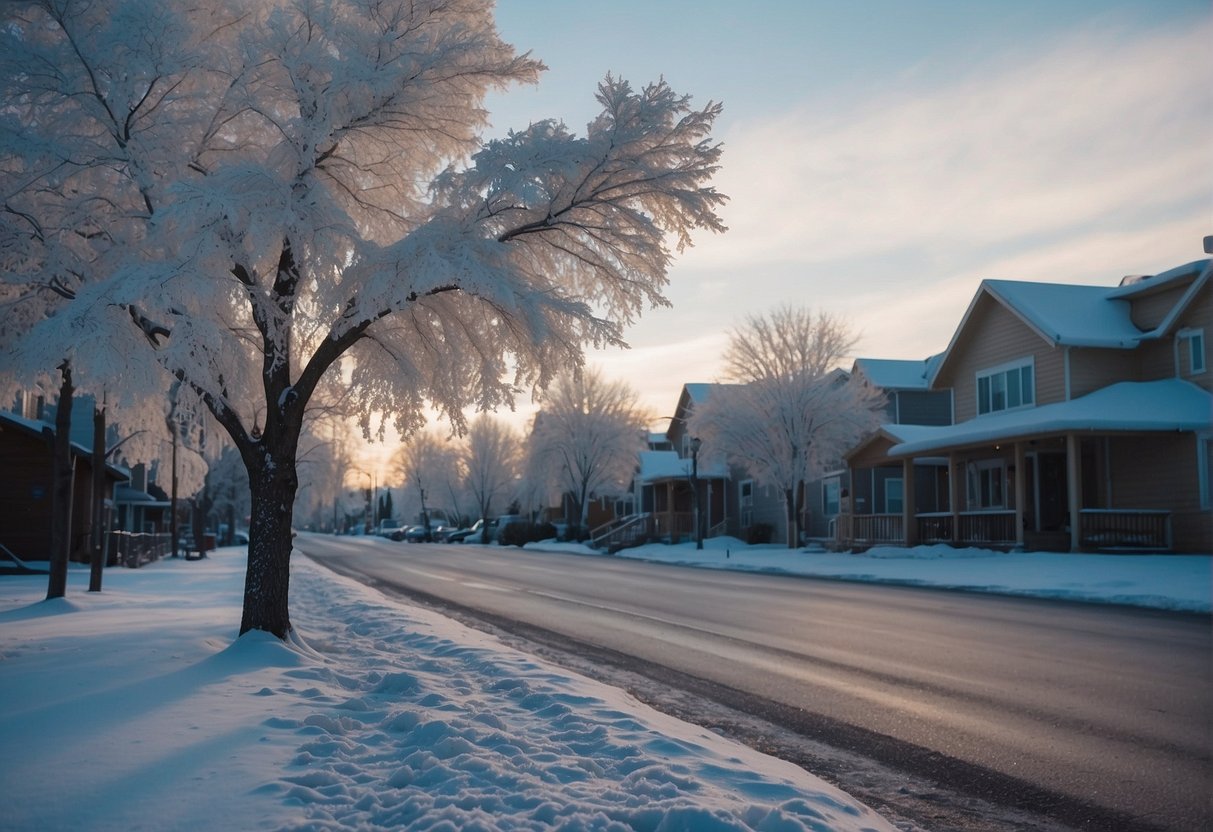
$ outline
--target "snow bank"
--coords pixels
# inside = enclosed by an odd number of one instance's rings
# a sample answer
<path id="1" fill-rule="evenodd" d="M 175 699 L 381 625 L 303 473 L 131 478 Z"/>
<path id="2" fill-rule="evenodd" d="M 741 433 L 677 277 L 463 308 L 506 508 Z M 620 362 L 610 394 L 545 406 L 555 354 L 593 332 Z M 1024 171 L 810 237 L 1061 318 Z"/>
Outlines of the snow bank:
<path id="1" fill-rule="evenodd" d="M 696 550 L 693 543 L 646 545 L 620 551 L 617 556 L 696 567 L 789 574 L 856 581 L 925 586 L 970 591 L 1207 613 L 1213 610 L 1213 559 L 1208 555 L 1112 555 L 1045 553 L 1006 553 L 974 548 L 957 549 L 946 545 L 876 548 L 859 555 L 788 549 L 781 545 L 748 546 L 735 538 L 721 537 L 704 541 L 704 550 Z M 599 555 L 597 551 L 578 544 L 541 543 L 527 547 Z"/>
<path id="2" fill-rule="evenodd" d="M 45 577 L 17 577 L 0 580 L 0 771 L 1 829 L 126 830 L 134 828 L 412 829 L 891 830 L 892 826 L 850 797 L 800 769 L 651 710 L 624 693 L 506 648 L 491 638 L 428 612 L 407 608 L 296 556 L 292 579 L 293 619 L 302 636 L 289 645 L 256 633 L 233 642 L 244 562 L 237 550 L 222 550 L 205 562 L 164 561 L 136 570 L 108 570 L 101 595 L 84 593 L 88 574 L 72 571 L 68 599 L 44 603 Z"/>

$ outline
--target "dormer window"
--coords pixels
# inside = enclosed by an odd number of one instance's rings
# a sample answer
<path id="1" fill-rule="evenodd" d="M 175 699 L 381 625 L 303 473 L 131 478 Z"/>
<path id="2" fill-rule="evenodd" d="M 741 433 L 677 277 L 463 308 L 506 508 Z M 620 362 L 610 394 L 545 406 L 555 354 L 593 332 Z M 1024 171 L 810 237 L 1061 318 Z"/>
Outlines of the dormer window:
<path id="1" fill-rule="evenodd" d="M 1034 406 L 1035 401 L 1034 384 L 1034 359 L 1029 358 L 981 371 L 977 373 L 977 415 L 982 415 Z"/>

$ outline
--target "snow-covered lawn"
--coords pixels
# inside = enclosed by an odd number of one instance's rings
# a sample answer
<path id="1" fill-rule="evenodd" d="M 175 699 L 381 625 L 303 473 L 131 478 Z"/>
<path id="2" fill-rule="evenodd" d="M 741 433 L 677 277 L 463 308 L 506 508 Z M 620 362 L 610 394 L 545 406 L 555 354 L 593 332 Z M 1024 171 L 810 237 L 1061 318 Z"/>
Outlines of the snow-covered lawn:
<path id="1" fill-rule="evenodd" d="M 1178 611 L 1209 612 L 1213 609 L 1213 572 L 1210 555 L 1111 555 L 1042 553 L 1004 553 L 981 549 L 957 549 L 940 545 L 909 548 L 876 548 L 862 554 L 844 554 L 807 550 L 791 550 L 779 545 L 747 546 L 733 537 L 705 540 L 704 550 L 696 550 L 692 542 L 675 545 L 650 544 L 620 551 L 617 556 L 699 567 L 792 574 L 859 581 L 901 584 L 1090 602 L 1121 604 Z M 595 555 L 601 554 L 578 544 L 542 543 L 527 545 L 531 548 Z"/>
<path id="2" fill-rule="evenodd" d="M 256 634 L 234 641 L 243 579 L 243 552 L 226 548 L 204 561 L 164 560 L 137 570 L 107 569 L 103 593 L 87 594 L 87 571 L 71 571 L 68 598 L 45 603 L 45 576 L 0 577 L 0 830 L 434 829 L 705 830 L 892 830 L 889 824 L 848 796 L 800 769 L 651 710 L 626 694 L 517 652 L 486 636 L 431 613 L 402 605 L 295 556 L 292 579 L 292 618 L 302 637 L 290 645 Z"/>

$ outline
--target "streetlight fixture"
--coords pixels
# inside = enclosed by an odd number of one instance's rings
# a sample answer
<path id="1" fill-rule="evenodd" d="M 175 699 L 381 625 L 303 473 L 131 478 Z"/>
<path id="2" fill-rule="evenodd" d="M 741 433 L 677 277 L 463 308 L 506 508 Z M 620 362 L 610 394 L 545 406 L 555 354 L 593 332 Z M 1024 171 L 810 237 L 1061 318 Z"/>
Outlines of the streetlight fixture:
<path id="1" fill-rule="evenodd" d="M 696 550 L 703 550 L 703 538 L 700 505 L 700 493 L 698 477 L 698 456 L 702 443 L 700 437 L 691 437 L 690 446 L 692 458 L 692 466 L 691 481 L 693 493 L 693 515 Z"/>

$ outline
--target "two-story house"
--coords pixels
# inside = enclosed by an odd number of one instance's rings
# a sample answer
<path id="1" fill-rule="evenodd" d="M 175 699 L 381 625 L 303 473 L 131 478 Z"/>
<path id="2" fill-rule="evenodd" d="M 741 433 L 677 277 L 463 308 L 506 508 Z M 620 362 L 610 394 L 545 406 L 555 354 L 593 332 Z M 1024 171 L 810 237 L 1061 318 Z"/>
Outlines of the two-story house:
<path id="1" fill-rule="evenodd" d="M 1210 469 L 1213 465 L 1213 378 L 1206 353 L 1207 333 L 1213 332 L 1212 260 L 1201 260 L 1154 276 L 1128 278 L 1111 287 L 987 280 L 982 283 L 928 381 L 929 390 L 951 390 L 955 423 L 942 426 L 888 425 L 845 455 L 854 482 L 869 469 L 901 464 L 903 487 L 900 511 L 864 512 L 855 505 L 841 545 L 941 543 L 1068 550 L 1115 549 L 1213 551 L 1213 525 L 1210 521 Z M 936 488 L 948 497 L 941 510 L 921 494 L 914 468 L 927 459 L 941 464 Z"/>
<path id="2" fill-rule="evenodd" d="M 852 480 L 849 469 L 844 466 L 826 473 L 820 480 L 810 484 L 808 504 L 811 508 L 804 521 L 808 538 L 816 543 L 829 542 L 838 536 L 838 517 L 844 513 L 884 516 L 902 514 L 904 494 L 902 464 L 890 460 L 885 464 L 874 464 L 864 470 L 863 475 Z M 861 377 L 884 393 L 886 401 L 883 423 L 893 425 L 950 425 L 953 421 L 952 391 L 948 389 L 929 389 L 930 381 L 943 356 L 939 354 L 923 360 L 857 358 L 852 366 L 851 375 Z M 946 489 L 940 490 L 940 461 L 925 456 L 915 461 L 917 510 L 936 510 L 947 505 Z"/>

